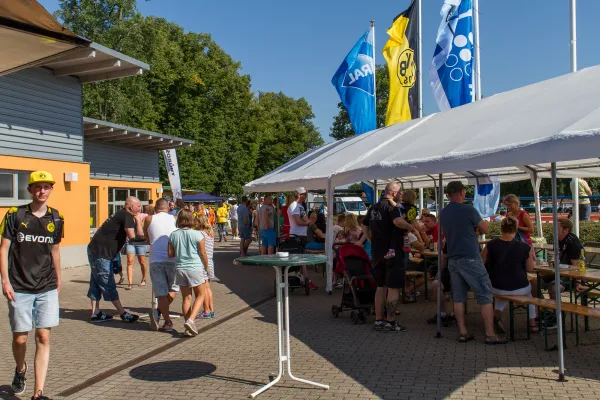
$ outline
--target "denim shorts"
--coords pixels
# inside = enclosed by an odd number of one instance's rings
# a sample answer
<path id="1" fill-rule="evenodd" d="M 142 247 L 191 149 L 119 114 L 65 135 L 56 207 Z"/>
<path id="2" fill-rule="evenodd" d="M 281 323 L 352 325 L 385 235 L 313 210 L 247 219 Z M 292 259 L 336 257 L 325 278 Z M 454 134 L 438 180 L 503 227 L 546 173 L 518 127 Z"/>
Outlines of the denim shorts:
<path id="1" fill-rule="evenodd" d="M 59 325 L 59 302 L 58 291 L 56 289 L 46 292 L 33 294 L 17 292 L 14 293 L 16 300 L 8 302 L 11 331 L 19 333 L 31 331 L 34 328 L 50 328 Z"/>
<path id="2" fill-rule="evenodd" d="M 126 254 L 129 255 L 131 254 L 139 256 L 143 256 L 146 254 L 147 250 L 147 245 L 134 245 L 127 243 L 126 246 Z"/>
<path id="3" fill-rule="evenodd" d="M 90 286 L 88 292 L 87 297 L 93 300 L 100 300 L 101 296 L 106 301 L 114 301 L 119 299 L 113 272 L 113 260 L 100 258 L 91 253 L 88 247 L 88 259 L 91 271 L 90 280 Z"/>
<path id="4" fill-rule="evenodd" d="M 150 264 L 150 274 L 154 296 L 158 297 L 167 296 L 169 292 L 179 292 L 179 286 L 175 283 L 176 263 L 164 262 L 156 262 Z"/>
<path id="5" fill-rule="evenodd" d="M 272 229 L 260 229 L 260 235 L 262 243 L 262 247 L 274 247 L 276 246 L 277 234 L 275 230 L 276 229 L 270 228 Z"/>
<path id="6" fill-rule="evenodd" d="M 240 230 L 239 234 L 241 239 L 245 239 L 248 240 L 252 239 L 252 231 L 250 226 L 243 226 L 245 227 L 241 227 Z"/>
<path id="7" fill-rule="evenodd" d="M 196 287 L 201 285 L 205 283 L 207 277 L 206 272 L 203 268 L 201 269 L 176 269 L 176 282 L 178 285 L 190 287 Z"/>
<path id="8" fill-rule="evenodd" d="M 466 301 L 469 288 L 475 293 L 478 305 L 493 304 L 492 288 L 490 278 L 481 258 L 473 259 L 459 258 L 461 259 L 452 259 L 448 260 L 448 267 L 450 274 L 453 298 L 455 303 L 465 303 Z"/>

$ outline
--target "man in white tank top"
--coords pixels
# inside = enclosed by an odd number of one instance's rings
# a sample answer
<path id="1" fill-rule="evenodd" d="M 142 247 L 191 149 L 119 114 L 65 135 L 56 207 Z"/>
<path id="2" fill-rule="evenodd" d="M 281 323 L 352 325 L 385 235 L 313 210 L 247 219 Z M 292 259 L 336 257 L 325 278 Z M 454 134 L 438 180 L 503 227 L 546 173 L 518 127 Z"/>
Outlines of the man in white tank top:
<path id="1" fill-rule="evenodd" d="M 158 301 L 158 308 L 154 307 L 150 314 L 151 326 L 152 330 L 158 330 L 159 326 L 160 314 L 164 317 L 165 322 L 161 330 L 170 332 L 173 331 L 173 325 L 169 315 L 169 306 L 175 298 L 179 288 L 175 283 L 175 258 L 168 258 L 168 245 L 169 235 L 176 230 L 175 217 L 168 214 L 169 210 L 169 204 L 166 199 L 162 198 L 155 203 L 155 214 L 147 217 L 144 222 L 144 234 L 146 239 L 150 245 L 150 273 L 153 289 L 153 294 Z"/>

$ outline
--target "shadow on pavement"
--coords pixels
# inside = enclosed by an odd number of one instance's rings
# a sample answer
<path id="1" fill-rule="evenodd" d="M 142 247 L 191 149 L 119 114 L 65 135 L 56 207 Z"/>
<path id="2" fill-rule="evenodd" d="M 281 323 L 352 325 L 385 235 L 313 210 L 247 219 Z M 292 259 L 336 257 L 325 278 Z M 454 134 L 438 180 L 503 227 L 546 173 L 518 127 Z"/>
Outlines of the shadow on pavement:
<path id="1" fill-rule="evenodd" d="M 183 360 L 178 360 L 174 361 L 170 361 L 147 364 L 134 368 L 129 373 L 131 377 L 140 380 L 155 382 L 171 382 L 187 380 L 199 378 L 212 374 L 217 369 L 214 364 L 199 361 Z"/>
<path id="2" fill-rule="evenodd" d="M 0 388 L 0 400 L 20 400 L 20 398 L 14 395 L 12 389 L 10 385 L 1 385 Z"/>

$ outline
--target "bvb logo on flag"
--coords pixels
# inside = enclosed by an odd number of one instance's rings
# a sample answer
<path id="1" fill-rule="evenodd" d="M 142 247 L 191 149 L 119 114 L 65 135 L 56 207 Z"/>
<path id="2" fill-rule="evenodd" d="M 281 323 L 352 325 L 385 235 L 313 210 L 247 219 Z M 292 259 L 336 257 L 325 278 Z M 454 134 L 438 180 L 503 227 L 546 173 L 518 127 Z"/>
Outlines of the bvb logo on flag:
<path id="1" fill-rule="evenodd" d="M 397 74 L 402 87 L 410 88 L 414 86 L 416 81 L 416 75 L 417 69 L 416 64 L 414 58 L 414 49 L 408 48 L 400 53 L 398 60 L 398 69 Z"/>

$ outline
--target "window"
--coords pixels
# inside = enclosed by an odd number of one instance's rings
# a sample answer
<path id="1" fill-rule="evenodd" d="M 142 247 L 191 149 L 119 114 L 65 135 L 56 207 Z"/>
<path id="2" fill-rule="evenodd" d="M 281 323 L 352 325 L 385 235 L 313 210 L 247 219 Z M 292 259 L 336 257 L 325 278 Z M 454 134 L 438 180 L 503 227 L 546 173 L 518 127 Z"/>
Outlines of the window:
<path id="1" fill-rule="evenodd" d="M 97 201 L 98 187 L 96 187 L 92 186 L 91 188 L 90 186 L 90 229 L 94 229 L 98 227 L 97 224 Z"/>
<path id="2" fill-rule="evenodd" d="M 134 196 L 138 198 L 141 202 L 142 206 L 149 204 L 150 193 L 150 189 L 138 189 L 116 188 L 109 187 L 109 197 L 108 210 L 109 216 L 111 216 L 118 211 L 124 207 L 126 198 L 129 196 Z"/>
<path id="3" fill-rule="evenodd" d="M 30 196 L 27 190 L 30 172 L 24 171 L 12 171 L 0 170 L 0 203 L 6 205 L 10 205 L 25 204 L 29 202 Z"/>

